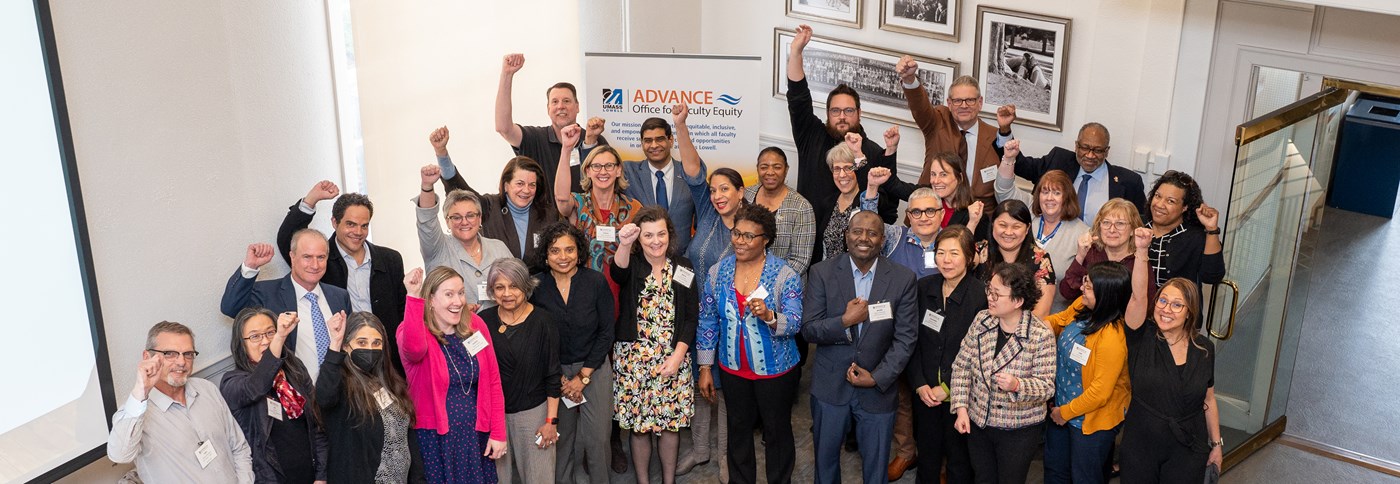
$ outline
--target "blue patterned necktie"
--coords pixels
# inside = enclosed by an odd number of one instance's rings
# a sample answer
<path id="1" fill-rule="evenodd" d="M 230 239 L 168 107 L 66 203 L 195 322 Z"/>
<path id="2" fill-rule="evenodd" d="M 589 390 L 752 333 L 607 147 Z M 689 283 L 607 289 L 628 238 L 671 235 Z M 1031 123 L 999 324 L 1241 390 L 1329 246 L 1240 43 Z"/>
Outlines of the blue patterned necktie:
<path id="1" fill-rule="evenodd" d="M 303 297 L 310 302 L 310 310 L 312 322 L 315 334 L 316 349 L 318 357 L 317 363 L 318 367 L 324 360 L 330 341 L 325 319 L 318 303 L 318 298 L 315 293 L 309 292 Z"/>
<path id="2" fill-rule="evenodd" d="M 1080 219 L 1083 220 L 1085 216 L 1085 212 L 1087 211 L 1087 192 L 1089 188 L 1088 184 L 1092 176 L 1089 174 L 1084 174 L 1078 187 L 1078 197 L 1081 211 L 1080 215 Z"/>
<path id="3" fill-rule="evenodd" d="M 655 174 L 656 178 L 655 191 L 657 204 L 665 210 L 669 210 L 668 192 L 665 177 L 665 172 L 661 171 L 656 171 Z"/>

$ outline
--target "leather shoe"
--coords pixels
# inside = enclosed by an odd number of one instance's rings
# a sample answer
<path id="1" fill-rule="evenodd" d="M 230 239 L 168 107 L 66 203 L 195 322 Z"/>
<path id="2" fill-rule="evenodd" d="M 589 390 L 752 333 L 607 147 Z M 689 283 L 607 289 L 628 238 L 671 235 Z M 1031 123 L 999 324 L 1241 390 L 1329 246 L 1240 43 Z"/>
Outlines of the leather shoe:
<path id="1" fill-rule="evenodd" d="M 702 457 L 701 453 L 692 451 L 684 455 L 678 463 L 676 468 L 675 475 L 679 476 L 687 474 L 696 467 L 708 464 L 711 460 L 706 452 Z"/>
<path id="2" fill-rule="evenodd" d="M 889 481 L 893 482 L 899 480 L 904 474 L 906 470 L 914 464 L 914 459 L 907 459 L 903 457 L 897 456 L 890 463 L 887 470 L 888 475 L 887 476 Z"/>
<path id="3" fill-rule="evenodd" d="M 611 447 L 612 453 L 610 465 L 612 471 L 617 474 L 623 474 L 627 472 L 628 468 L 628 460 L 627 456 L 619 444 L 615 440 Z"/>

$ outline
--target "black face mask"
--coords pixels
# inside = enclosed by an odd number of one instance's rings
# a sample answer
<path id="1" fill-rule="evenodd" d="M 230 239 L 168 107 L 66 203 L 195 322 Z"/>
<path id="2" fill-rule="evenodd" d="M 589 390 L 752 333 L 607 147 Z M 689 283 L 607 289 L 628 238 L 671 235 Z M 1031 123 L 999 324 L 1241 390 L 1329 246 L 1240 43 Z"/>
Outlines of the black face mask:
<path id="1" fill-rule="evenodd" d="M 357 349 L 351 351 L 350 356 L 352 363 L 362 371 L 366 373 L 374 373 L 376 368 L 380 365 L 381 360 L 383 356 L 383 350 L 379 349 Z"/>

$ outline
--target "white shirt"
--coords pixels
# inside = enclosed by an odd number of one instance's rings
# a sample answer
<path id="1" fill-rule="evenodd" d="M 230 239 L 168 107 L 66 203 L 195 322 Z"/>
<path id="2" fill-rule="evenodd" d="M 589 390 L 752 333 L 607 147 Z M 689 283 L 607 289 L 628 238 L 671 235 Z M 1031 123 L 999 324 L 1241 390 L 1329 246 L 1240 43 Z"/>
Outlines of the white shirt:
<path id="1" fill-rule="evenodd" d="M 659 172 L 663 173 L 666 185 L 668 204 L 674 204 L 675 200 L 674 196 L 677 183 L 674 176 L 674 168 L 675 164 L 673 159 L 667 161 L 666 165 L 659 170 L 653 165 L 649 161 L 645 161 L 650 178 L 647 182 L 655 195 L 656 173 Z"/>
<path id="2" fill-rule="evenodd" d="M 178 403 L 154 387 L 144 402 L 129 395 L 123 408 L 113 415 L 107 450 L 109 457 L 115 462 L 123 463 L 135 461 L 143 480 L 149 482 L 253 483 L 254 479 L 251 462 L 251 453 L 242 430 L 234 419 L 217 386 L 206 380 L 190 376 L 185 387 L 185 404 Z M 200 466 L 195 451 L 205 440 L 211 443 L 217 456 L 206 467 Z"/>
<path id="3" fill-rule="evenodd" d="M 1097 212 L 1109 199 L 1109 189 L 1108 178 L 1109 172 L 1106 160 L 1092 173 L 1088 173 L 1091 177 L 1088 183 L 1088 187 L 1084 205 L 1081 209 L 1085 223 L 1092 225 L 1096 219 Z M 1081 168 L 1072 181 L 1077 194 L 1080 189 L 1080 185 L 1086 172 Z"/>
<path id="4" fill-rule="evenodd" d="M 317 302 L 324 320 L 328 320 L 333 315 L 319 283 L 309 292 L 293 279 L 292 283 L 297 301 L 297 310 L 299 318 L 295 354 L 305 366 L 312 381 L 316 381 L 319 374 L 319 366 L 317 346 L 315 336 L 316 332 L 311 311 L 311 303 L 304 297 L 308 292 L 316 294 Z"/>
<path id="5" fill-rule="evenodd" d="M 357 263 L 353 255 L 336 239 L 336 244 L 346 265 L 347 273 L 346 288 L 351 299 L 353 311 L 372 312 L 372 298 L 370 284 L 372 273 L 372 257 L 367 242 L 364 243 L 363 255 L 364 259 L 363 263 Z"/>

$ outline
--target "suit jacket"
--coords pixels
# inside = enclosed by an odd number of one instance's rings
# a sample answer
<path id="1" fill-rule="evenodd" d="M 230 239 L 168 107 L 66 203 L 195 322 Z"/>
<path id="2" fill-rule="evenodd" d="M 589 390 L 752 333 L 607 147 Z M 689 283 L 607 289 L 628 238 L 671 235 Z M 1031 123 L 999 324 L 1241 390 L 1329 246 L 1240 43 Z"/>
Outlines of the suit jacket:
<path id="1" fill-rule="evenodd" d="M 290 274 L 274 280 L 258 281 L 254 278 L 244 278 L 239 267 L 230 277 L 220 303 L 221 312 L 231 318 L 236 317 L 237 313 L 243 309 L 251 307 L 263 307 L 275 313 L 297 311 L 297 302 L 292 279 Z M 352 310 L 348 292 L 342 288 L 326 284 L 320 284 L 332 314 L 344 310 L 347 314 Z M 297 332 L 302 328 L 303 324 L 298 324 L 287 337 L 285 348 L 296 351 Z M 331 314 L 325 314 L 324 318 L 330 318 Z"/>
<path id="2" fill-rule="evenodd" d="M 978 313 L 987 308 L 985 285 L 981 280 L 968 273 L 963 277 L 944 303 L 942 290 L 945 279 L 941 273 L 936 272 L 919 280 L 917 286 L 919 302 L 918 307 L 920 322 L 916 347 L 907 369 L 907 376 L 911 388 L 927 385 L 933 388 L 945 383 L 951 387 L 952 375 L 952 366 L 958 354 L 962 342 Z M 937 331 L 923 325 L 922 320 L 928 310 L 945 316 L 941 328 Z"/>
<path id="3" fill-rule="evenodd" d="M 668 213 L 675 226 L 675 235 L 676 241 L 672 244 L 678 254 L 685 254 L 692 235 L 692 229 L 694 225 L 694 204 L 690 189 L 684 178 L 683 168 L 679 160 L 671 159 L 673 174 L 667 182 L 671 194 L 668 199 Z M 622 162 L 622 167 L 628 183 L 626 194 L 645 206 L 658 205 L 655 189 L 656 177 L 651 173 L 648 160 Z"/>
<path id="4" fill-rule="evenodd" d="M 270 436 L 274 422 L 268 411 L 269 395 L 274 386 L 275 376 L 292 360 L 274 357 L 270 350 L 264 350 L 252 372 L 235 367 L 224 374 L 220 384 L 220 391 L 244 434 L 252 451 L 253 470 L 259 482 L 276 482 L 283 471 L 278 452 Z M 329 443 L 326 433 L 314 420 L 311 406 L 315 404 L 313 383 L 307 378 L 304 369 L 300 378 L 294 378 L 290 372 L 286 373 L 287 380 L 293 388 L 307 399 L 302 420 L 306 425 L 313 451 L 313 463 L 316 479 L 327 480 Z M 284 352 L 283 357 L 291 356 Z"/>
<path id="5" fill-rule="evenodd" d="M 1022 153 L 1018 155 L 1014 174 L 1037 184 L 1041 177 L 1050 170 L 1059 170 L 1064 172 L 1077 187 L 1076 175 L 1081 169 L 1074 151 L 1056 147 L 1042 158 L 1029 157 Z M 1109 198 L 1123 198 L 1134 204 L 1141 214 L 1145 211 L 1146 201 L 1144 184 L 1140 175 L 1134 171 L 1108 163 L 1109 177 Z"/>
<path id="6" fill-rule="evenodd" d="M 452 178 L 446 178 L 442 180 L 446 190 L 466 190 L 478 195 L 482 203 L 482 213 L 481 234 L 488 238 L 503 241 L 514 257 L 522 260 L 534 270 L 544 270 L 548 268 L 534 266 L 537 252 L 536 239 L 546 226 L 559 220 L 558 210 L 552 203 L 545 208 L 532 207 L 526 229 L 525 252 L 520 251 L 520 242 L 513 216 L 510 214 L 504 194 L 481 194 L 466 183 L 459 170 Z M 397 283 L 402 288 L 402 276 Z M 396 318 L 402 318 L 401 310 Z M 399 300 L 404 300 L 400 295 Z"/>
<path id="7" fill-rule="evenodd" d="M 918 185 L 928 185 L 933 155 L 942 152 L 957 153 L 962 134 L 950 108 L 942 105 L 934 106 L 929 100 L 927 92 L 922 85 L 904 91 L 911 113 L 924 136 L 925 152 L 924 164 L 918 181 Z M 1000 153 L 995 145 L 999 128 L 979 119 L 976 146 L 968 146 L 968 155 L 975 160 L 973 171 L 965 174 L 974 198 L 983 202 L 989 208 L 996 205 L 994 185 L 995 177 L 983 179 L 980 173 L 983 168 L 999 165 Z M 965 168 L 967 160 L 963 160 Z"/>
<path id="8" fill-rule="evenodd" d="M 803 326 L 800 333 L 808 342 L 817 343 L 811 390 L 811 396 L 831 405 L 845 405 L 857 399 L 861 408 L 874 413 L 895 412 L 897 398 L 894 383 L 903 372 L 912 352 L 919 322 L 917 316 L 916 278 L 913 272 L 882 256 L 878 257 L 869 299 L 873 303 L 887 301 L 891 303 L 893 320 L 866 322 L 862 333 L 857 336 L 855 327 L 844 328 L 841 319 L 848 302 L 856 297 L 851 258 L 847 253 L 811 266 L 803 302 Z M 852 362 L 871 372 L 877 386 L 870 388 L 856 388 L 846 381 L 845 375 Z"/>
<path id="9" fill-rule="evenodd" d="M 403 368 L 397 352 L 397 344 L 393 335 L 402 319 L 406 290 L 403 284 L 405 273 L 401 255 L 398 251 L 366 242 L 370 253 L 371 266 L 370 287 L 372 311 L 387 330 L 385 354 L 390 356 L 395 368 L 402 374 Z M 284 261 L 290 262 L 291 239 L 295 232 L 308 226 L 315 215 L 302 212 L 299 200 L 290 207 L 278 231 L 277 244 Z M 348 289 L 348 269 L 333 233 L 328 239 L 329 250 L 327 263 L 321 283 L 343 289 Z"/>

